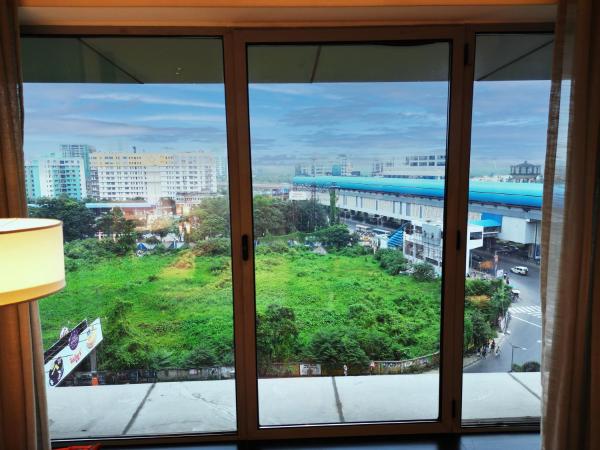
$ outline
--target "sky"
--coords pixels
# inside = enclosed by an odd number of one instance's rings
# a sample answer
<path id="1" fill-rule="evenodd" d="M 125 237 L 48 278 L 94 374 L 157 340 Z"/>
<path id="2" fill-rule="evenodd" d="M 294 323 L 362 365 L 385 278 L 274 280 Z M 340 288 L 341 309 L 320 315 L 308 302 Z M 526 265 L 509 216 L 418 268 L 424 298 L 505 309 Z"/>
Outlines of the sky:
<path id="1" fill-rule="evenodd" d="M 292 175 L 294 163 L 309 161 L 313 157 L 322 160 L 331 160 L 344 153 L 357 169 L 369 170 L 374 159 L 400 158 L 407 153 L 445 151 L 447 131 L 448 82 L 386 82 L 376 83 L 251 84 L 249 88 L 251 144 L 253 172 L 264 177 L 286 179 Z M 190 151 L 203 150 L 226 156 L 224 88 L 219 84 L 50 84 L 26 83 L 25 88 L 25 153 L 28 160 L 57 151 L 62 143 L 78 143 L 94 145 L 99 151 L 128 151 L 134 146 L 140 151 Z M 487 81 L 475 83 L 473 114 L 472 149 L 472 174 L 508 173 L 509 165 L 524 161 L 544 163 L 550 82 L 546 81 Z"/>

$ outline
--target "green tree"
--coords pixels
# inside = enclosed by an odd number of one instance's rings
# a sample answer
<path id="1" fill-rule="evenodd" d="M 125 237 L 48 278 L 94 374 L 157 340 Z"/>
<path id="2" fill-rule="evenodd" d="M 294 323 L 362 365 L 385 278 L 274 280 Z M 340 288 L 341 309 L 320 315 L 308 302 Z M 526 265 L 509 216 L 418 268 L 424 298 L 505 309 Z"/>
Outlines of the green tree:
<path id="1" fill-rule="evenodd" d="M 64 196 L 56 198 L 45 198 L 39 199 L 35 202 L 35 206 L 29 207 L 29 216 L 33 218 L 51 218 L 63 221 L 63 237 L 66 242 L 72 241 L 78 239 L 83 239 L 94 236 L 95 228 L 94 214 L 86 207 L 84 202 Z"/>
<path id="2" fill-rule="evenodd" d="M 385 333 L 380 331 L 371 329 L 372 330 L 362 330 L 356 334 L 355 339 L 366 354 L 370 360 L 396 360 L 404 358 L 405 355 L 403 351 L 397 343 Z"/>
<path id="3" fill-rule="evenodd" d="M 316 333 L 311 340 L 309 347 L 309 353 L 311 357 L 316 363 L 320 363 L 329 368 L 340 368 L 345 364 L 351 366 L 363 368 L 367 367 L 369 363 L 369 359 L 365 352 L 356 341 L 340 330 L 324 330 Z"/>
<path id="4" fill-rule="evenodd" d="M 203 214 L 198 225 L 194 228 L 192 230 L 189 237 L 189 241 L 196 242 L 209 238 L 215 238 L 227 236 L 229 232 L 229 223 L 227 219 L 212 213 L 206 213 L 208 214 Z"/>
<path id="5" fill-rule="evenodd" d="M 491 327 L 489 322 L 481 312 L 477 310 L 473 310 L 471 315 L 472 333 L 472 342 L 475 347 L 479 347 L 484 344 L 488 342 L 490 338 L 492 338 L 494 334 Z"/>
<path id="6" fill-rule="evenodd" d="M 227 196 L 222 196 L 218 197 L 213 197 L 207 198 L 202 200 L 201 204 L 192 210 L 190 217 L 203 217 L 203 215 L 215 215 L 227 219 L 229 218 L 229 202 Z"/>
<path id="7" fill-rule="evenodd" d="M 339 224 L 318 230 L 315 234 L 316 238 L 321 242 L 323 246 L 329 249 L 341 249 L 346 247 L 353 242 L 353 237 L 350 233 L 347 226 L 342 224 Z"/>
<path id="8" fill-rule="evenodd" d="M 288 207 L 286 209 L 286 220 L 289 225 L 289 231 L 313 232 L 319 228 L 327 226 L 328 217 L 327 212 L 327 208 L 316 201 L 316 199 L 309 200 L 302 200 L 298 201 L 294 200 L 288 203 Z"/>
<path id="9" fill-rule="evenodd" d="M 97 219 L 97 228 L 107 236 L 112 238 L 112 242 L 106 240 L 105 244 L 108 249 L 115 254 L 120 255 L 124 255 L 133 250 L 136 242 L 137 235 L 135 231 L 136 224 L 134 220 L 129 220 L 124 217 L 123 211 L 119 208 L 113 208 L 112 210 L 104 214 Z"/>
<path id="10" fill-rule="evenodd" d="M 286 206 L 282 201 L 266 196 L 255 196 L 253 201 L 254 223 L 254 232 L 256 237 L 262 237 L 268 234 L 275 235 L 281 235 L 287 233 L 286 220 L 286 216 L 285 212 Z"/>
<path id="11" fill-rule="evenodd" d="M 329 217 L 329 224 L 334 225 L 339 223 L 339 212 L 337 206 L 337 195 L 336 191 L 333 187 L 328 194 L 330 194 Z"/>
<path id="12" fill-rule="evenodd" d="M 297 354 L 298 344 L 298 329 L 295 322 L 295 312 L 290 308 L 274 304 L 270 304 L 264 313 L 258 313 L 256 320 L 257 333 L 256 337 L 257 341 L 257 352 L 259 368 L 262 371 L 267 369 L 272 362 L 285 362 Z"/>
<path id="13" fill-rule="evenodd" d="M 408 269 L 408 265 L 407 261 L 402 252 L 392 249 L 381 249 L 376 252 L 375 257 L 376 260 L 379 261 L 380 266 L 387 272 L 392 275 L 396 275 Z"/>
<path id="14" fill-rule="evenodd" d="M 209 238 L 228 237 L 230 233 L 229 206 L 228 198 L 224 196 L 204 199 L 200 205 L 193 210 L 188 219 L 192 225 L 192 229 L 188 238 L 192 242 L 197 242 Z"/>

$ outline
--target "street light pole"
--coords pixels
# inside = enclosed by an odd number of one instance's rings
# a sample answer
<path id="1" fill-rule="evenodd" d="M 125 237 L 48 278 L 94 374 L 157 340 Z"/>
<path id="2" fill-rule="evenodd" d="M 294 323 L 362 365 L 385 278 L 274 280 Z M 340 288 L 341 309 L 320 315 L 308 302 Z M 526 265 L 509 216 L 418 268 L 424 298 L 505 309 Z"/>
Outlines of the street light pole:
<path id="1" fill-rule="evenodd" d="M 514 351 L 515 347 L 524 351 L 527 350 L 526 348 L 515 345 L 510 342 L 507 343 L 511 346 L 511 358 L 510 371 L 508 372 L 513 372 Z"/>

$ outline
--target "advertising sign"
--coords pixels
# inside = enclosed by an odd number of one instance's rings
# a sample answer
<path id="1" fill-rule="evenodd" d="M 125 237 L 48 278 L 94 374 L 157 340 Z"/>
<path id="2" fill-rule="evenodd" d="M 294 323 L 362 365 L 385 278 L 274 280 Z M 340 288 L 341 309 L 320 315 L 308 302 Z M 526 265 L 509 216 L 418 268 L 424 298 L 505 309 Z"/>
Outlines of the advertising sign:
<path id="1" fill-rule="evenodd" d="M 306 364 L 302 363 L 304 364 L 300 364 L 300 375 L 303 376 L 317 376 L 321 375 L 321 365 L 319 364 Z"/>
<path id="2" fill-rule="evenodd" d="M 88 323 L 83 322 L 67 334 L 56 344 L 52 348 L 52 353 L 45 352 L 45 375 L 47 386 L 52 387 L 58 386 L 89 354 L 102 341 L 103 337 L 101 327 L 100 319 L 99 318 L 84 328 L 81 326 Z"/>
<path id="3" fill-rule="evenodd" d="M 289 194 L 289 200 L 308 200 L 308 192 L 304 191 L 290 191 Z"/>

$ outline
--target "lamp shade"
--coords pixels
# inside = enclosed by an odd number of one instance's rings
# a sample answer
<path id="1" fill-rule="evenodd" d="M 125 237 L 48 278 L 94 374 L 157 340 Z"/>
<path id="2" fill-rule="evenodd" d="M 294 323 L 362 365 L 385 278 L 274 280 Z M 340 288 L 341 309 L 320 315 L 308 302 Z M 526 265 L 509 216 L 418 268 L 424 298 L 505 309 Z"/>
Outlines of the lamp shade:
<path id="1" fill-rule="evenodd" d="M 8 218 L 10 219 L 0 219 L 0 307 L 4 305 L 37 299 L 49 295 L 62 289 L 65 285 L 62 225 L 61 221 L 49 219 Z"/>

